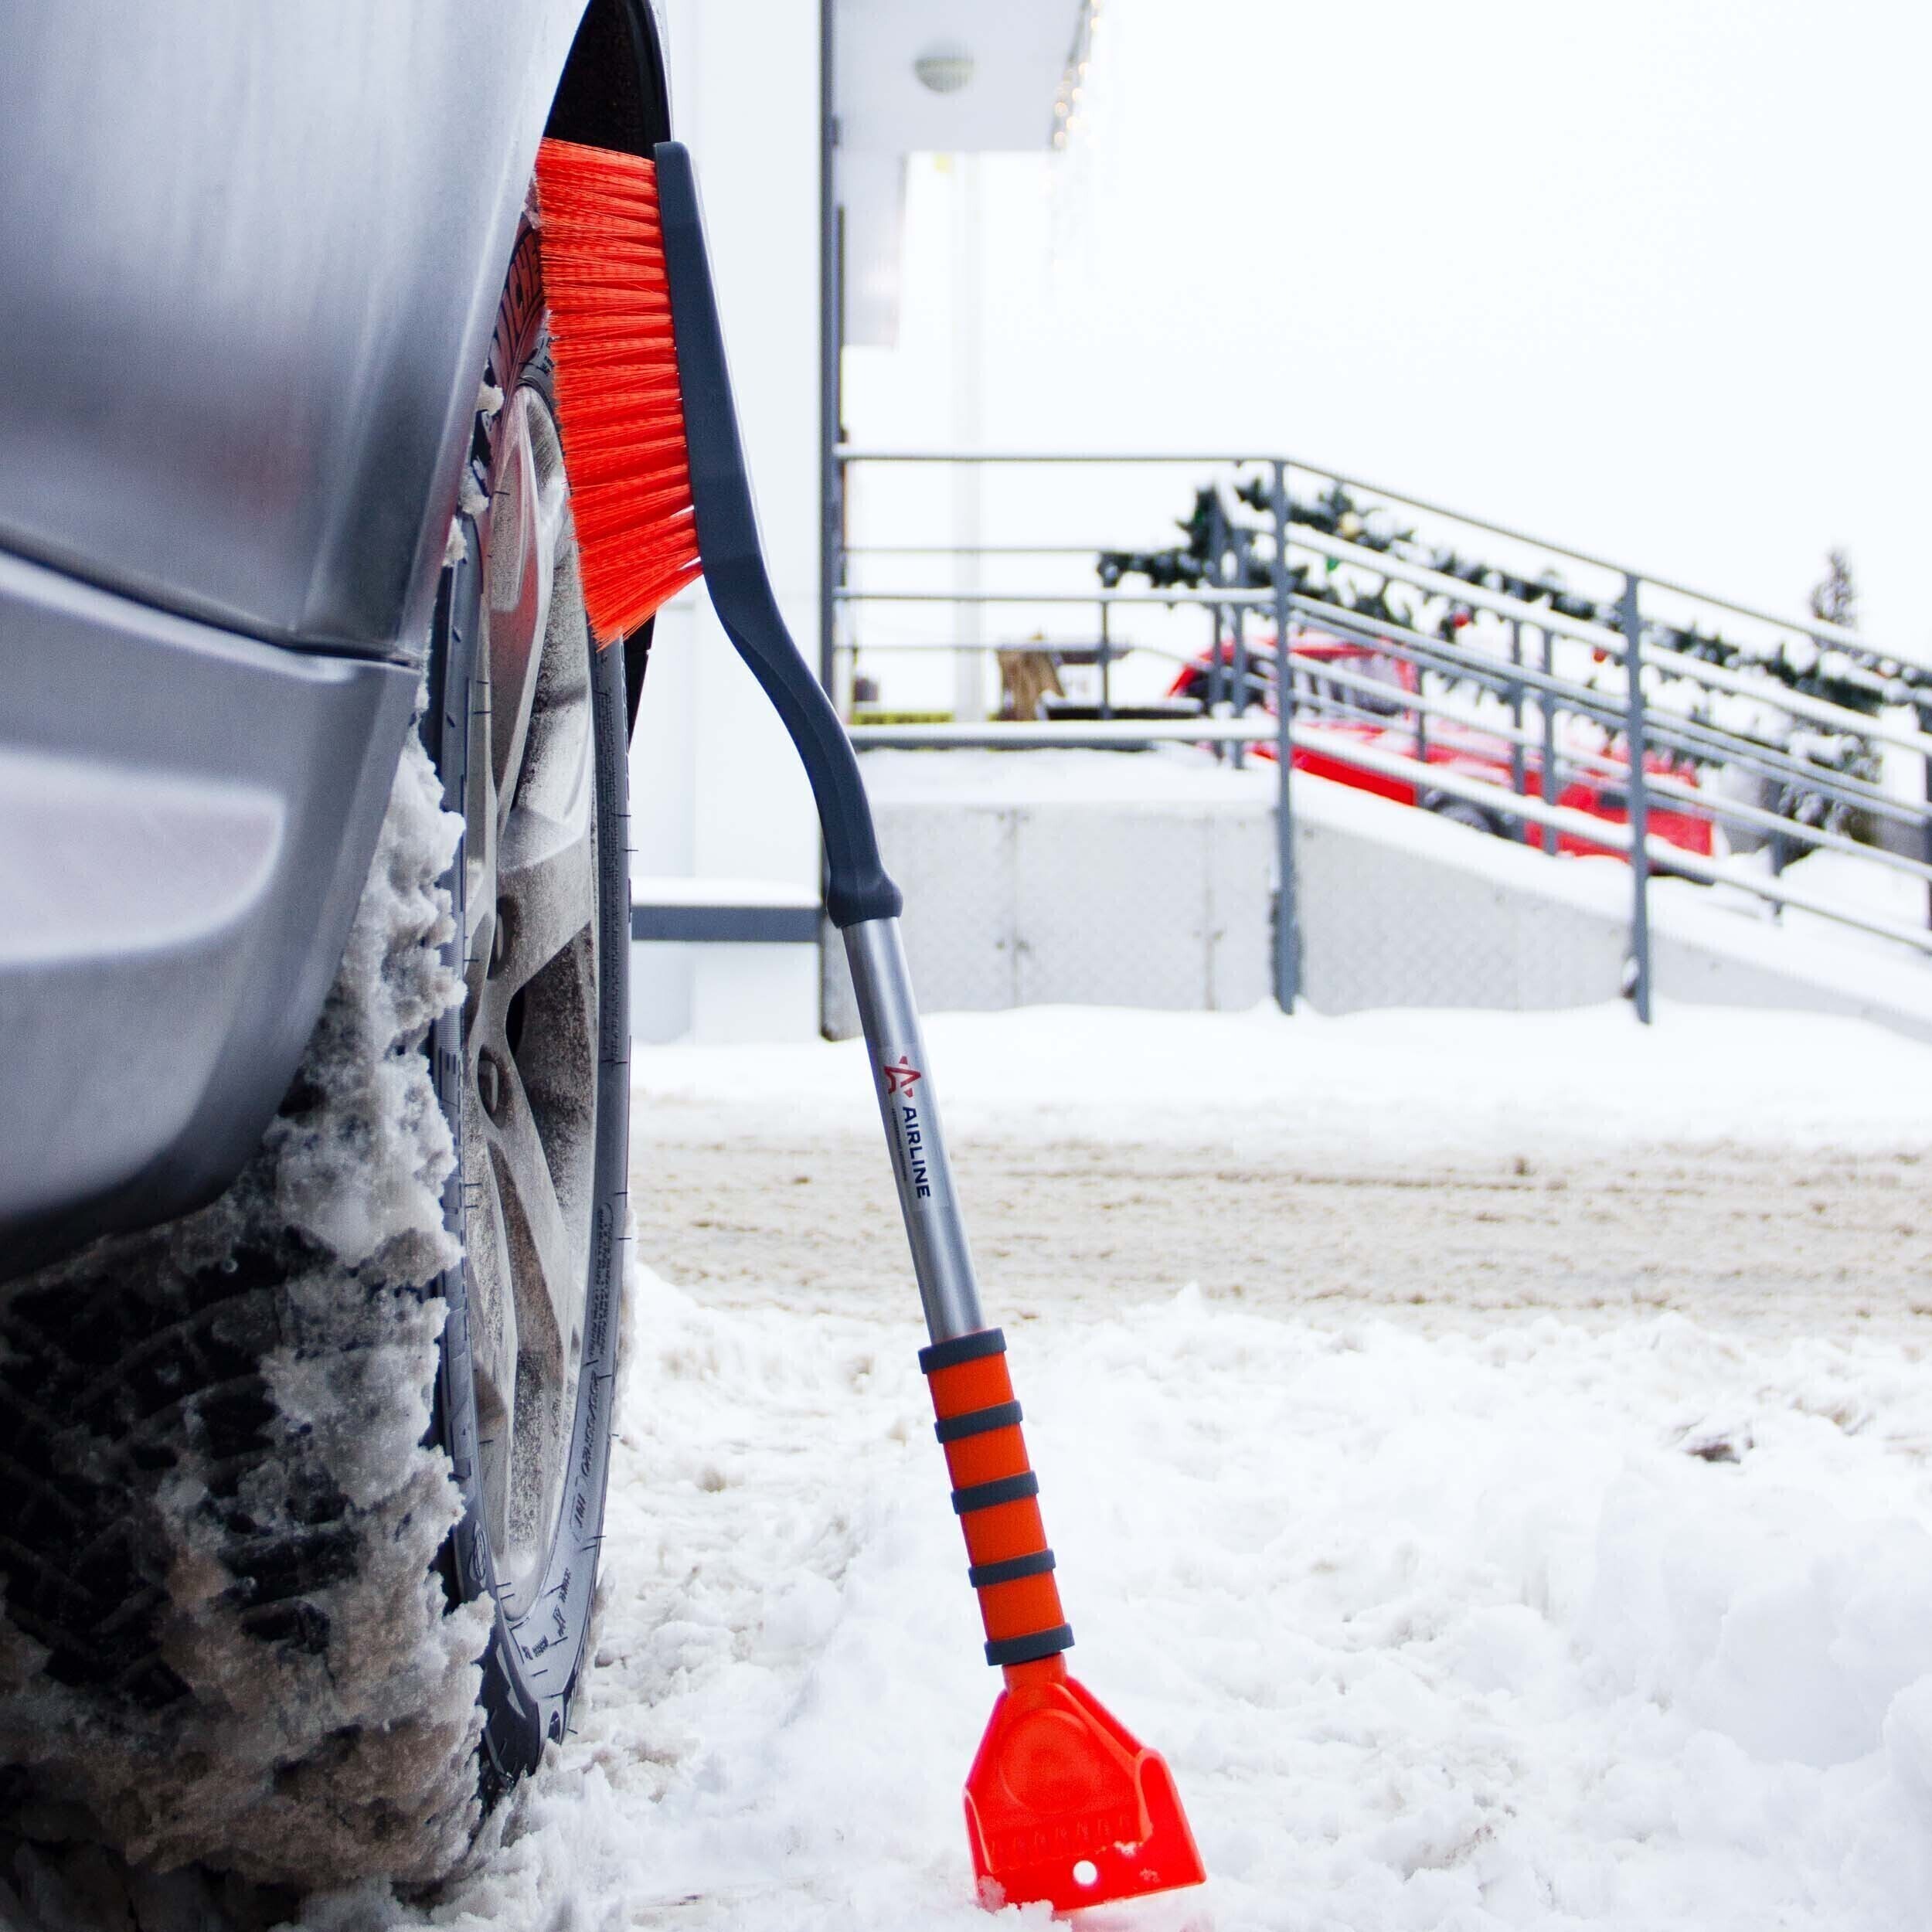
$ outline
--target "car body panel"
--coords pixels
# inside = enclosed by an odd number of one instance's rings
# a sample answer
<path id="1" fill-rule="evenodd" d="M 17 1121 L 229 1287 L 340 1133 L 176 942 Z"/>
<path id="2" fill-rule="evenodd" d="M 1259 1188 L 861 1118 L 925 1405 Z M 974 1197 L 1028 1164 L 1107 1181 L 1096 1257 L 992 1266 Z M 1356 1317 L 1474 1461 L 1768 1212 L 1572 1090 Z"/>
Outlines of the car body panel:
<path id="1" fill-rule="evenodd" d="M 326 7 L 259 7 L 249 0 L 149 0 L 139 5 L 0 7 L 0 332 L 10 353 L 0 396 L 0 546 L 167 607 L 272 641 L 374 655 L 420 647 L 427 628 L 495 306 L 551 99 L 582 11 L 582 0 L 496 0 L 487 8 L 342 0 Z"/>
<path id="2" fill-rule="evenodd" d="M 285 1087 L 331 981 L 359 899 L 420 683 L 414 670 L 390 663 L 285 651 L 151 609 L 35 565 L 0 556 L 1 808 L 9 825 L 0 890 L 0 1276 L 84 1233 L 138 1224 L 211 1197 L 245 1160 Z"/>
<path id="3" fill-rule="evenodd" d="M 1293 768 L 1410 807 L 1433 810 L 1451 799 L 1407 778 L 1368 769 L 1345 755 L 1350 743 L 1369 747 L 1513 792 L 1518 779 L 1509 740 L 1453 720 L 1428 722 L 1403 699 L 1417 689 L 1415 666 L 1351 641 L 1311 640 L 1295 644 L 1296 655 L 1307 662 L 1297 673 L 1297 722 L 1335 747 L 1303 744 L 1293 752 Z M 1575 773 L 1560 778 L 1556 804 L 1614 825 L 1628 825 L 1628 808 L 1621 760 L 1612 752 L 1604 754 L 1617 769 L 1598 777 Z M 1711 818 L 1652 796 L 1646 818 L 1651 838 L 1708 858 L 1713 850 Z M 1264 637 L 1252 650 L 1250 682 L 1258 701 L 1272 709 L 1273 638 Z M 1204 654 L 1185 665 L 1171 685 L 1169 696 L 1206 697 L 1211 665 Z M 1358 675 L 1379 675 L 1388 685 L 1388 698 L 1366 699 L 1359 686 L 1321 679 L 1319 666 L 1332 662 Z M 1556 841 L 1560 856 L 1625 856 L 1616 849 L 1563 830 Z M 1648 774 L 1696 786 L 1698 774 L 1662 753 L 1649 753 L 1644 767 Z M 1526 747 L 1522 762 L 1522 797 L 1541 798 L 1541 750 Z M 1514 818 L 1502 829 L 1526 842 L 1538 842 L 1541 830 L 1527 820 Z M 1223 674 L 1233 679 L 1233 652 L 1221 647 Z M 1253 748 L 1257 757 L 1274 760 L 1275 747 L 1264 740 Z"/>

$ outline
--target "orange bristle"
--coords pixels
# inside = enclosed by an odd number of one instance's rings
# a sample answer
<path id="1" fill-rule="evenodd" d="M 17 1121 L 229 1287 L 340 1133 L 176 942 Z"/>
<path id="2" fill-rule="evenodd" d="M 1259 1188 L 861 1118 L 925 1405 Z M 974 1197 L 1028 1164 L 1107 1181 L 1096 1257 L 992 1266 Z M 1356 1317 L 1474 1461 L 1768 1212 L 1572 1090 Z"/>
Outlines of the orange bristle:
<path id="1" fill-rule="evenodd" d="M 540 145 L 536 166 L 541 257 L 549 318 L 560 427 L 569 471 L 586 606 L 600 645 L 637 630 L 668 599 L 700 574 L 683 416 L 653 163 L 642 158 L 547 138 Z"/>

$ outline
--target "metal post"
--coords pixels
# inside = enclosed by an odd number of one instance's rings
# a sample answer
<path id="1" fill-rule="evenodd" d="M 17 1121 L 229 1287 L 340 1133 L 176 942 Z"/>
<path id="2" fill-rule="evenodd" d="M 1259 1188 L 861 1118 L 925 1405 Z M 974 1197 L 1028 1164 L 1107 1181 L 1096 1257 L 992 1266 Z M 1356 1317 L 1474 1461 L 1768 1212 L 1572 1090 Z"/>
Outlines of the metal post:
<path id="1" fill-rule="evenodd" d="M 1546 690 L 1538 696 L 1542 729 L 1541 770 L 1539 774 L 1539 794 L 1545 805 L 1554 805 L 1557 801 L 1556 712 L 1551 694 Z M 1553 675 L 1553 638 L 1549 628 L 1546 624 L 1541 629 L 1541 670 L 1546 679 Z M 1541 832 L 1543 849 L 1546 855 L 1555 856 L 1558 851 L 1558 835 L 1553 825 L 1544 825 Z"/>
<path id="2" fill-rule="evenodd" d="M 1802 855 L 1805 849 L 1801 842 L 1790 839 L 1781 829 L 1771 833 L 1768 845 L 1769 871 L 1773 879 L 1779 879 L 1794 857 Z M 1788 780 L 1781 787 L 1775 808 L 1781 817 L 1795 819 L 1804 795 Z M 1773 923 L 1782 923 L 1785 907 L 1774 900 L 1770 905 L 1770 917 Z M 1815 634 L 1809 639 L 1815 651 L 1821 656 L 1825 647 Z"/>
<path id="3" fill-rule="evenodd" d="M 983 444 L 985 432 L 985 203 L 979 155 L 965 151 L 952 156 L 954 196 L 953 275 L 951 311 L 953 324 L 953 417 L 955 450 L 964 454 L 951 466 L 954 534 L 954 588 L 965 594 L 955 607 L 954 716 L 961 723 L 982 721 L 985 716 L 985 606 L 978 599 L 984 587 L 984 471 L 971 454 Z"/>
<path id="4" fill-rule="evenodd" d="M 1913 706 L 1917 728 L 1921 733 L 1932 734 L 1932 706 L 1920 704 Z M 1928 817 L 1921 827 L 1921 857 L 1927 864 L 1932 864 L 1932 817 Z M 1929 806 L 1932 804 L 1932 756 L 1922 758 L 1922 792 Z M 1932 883 L 1928 884 L 1927 926 L 1932 928 Z"/>
<path id="5" fill-rule="evenodd" d="M 838 707 L 836 636 L 837 594 L 843 575 L 845 467 L 841 456 L 843 304 L 842 217 L 838 202 L 835 164 L 838 139 L 836 107 L 834 25 L 835 0 L 819 0 L 818 108 L 820 539 L 818 595 L 818 678 L 835 710 Z M 827 997 L 829 979 L 822 937 L 818 947 L 818 1027 L 828 1031 Z M 824 883 L 825 846 L 821 828 L 814 827 L 818 837 L 820 888 Z"/>
<path id="6" fill-rule="evenodd" d="M 1111 606 L 1103 597 L 1099 603 L 1099 639 L 1097 653 L 1099 696 L 1099 713 L 1102 719 L 1111 719 L 1113 716 L 1111 690 L 1111 668 L 1113 654 L 1111 638 Z"/>
<path id="7" fill-rule="evenodd" d="M 1223 646 L 1225 614 L 1221 606 L 1211 607 L 1213 637 L 1208 682 L 1208 710 L 1210 716 L 1217 714 L 1225 696 L 1226 685 Z M 1226 524 L 1217 485 L 1213 487 L 1209 502 L 1207 556 L 1207 584 L 1219 587 L 1223 583 L 1222 556 L 1226 541 Z M 1226 760 L 1229 747 L 1218 740 L 1213 748 L 1216 761 Z"/>
<path id="8" fill-rule="evenodd" d="M 1526 754 L 1521 740 L 1523 723 L 1524 688 L 1520 680 L 1512 680 L 1509 690 L 1512 728 L 1519 737 L 1511 745 L 1512 789 L 1519 798 L 1525 795 L 1526 786 Z M 1512 665 L 1519 668 L 1523 662 L 1520 619 L 1510 619 L 1510 655 Z"/>
<path id="9" fill-rule="evenodd" d="M 1223 687 L 1222 638 L 1223 610 L 1218 604 L 1206 607 L 1210 620 L 1211 639 L 1207 677 L 1206 713 L 1211 716 L 1216 715 L 1220 705 Z M 1225 758 L 1226 747 L 1217 741 L 1213 747 L 1213 754 L 1217 761 Z"/>
<path id="10" fill-rule="evenodd" d="M 1648 801 L 1645 760 L 1646 733 L 1642 675 L 1640 597 L 1641 580 L 1634 573 L 1626 575 L 1621 614 L 1628 689 L 1626 714 L 1627 784 L 1633 890 L 1631 926 L 1632 972 L 1631 993 L 1638 1019 L 1646 1025 L 1651 1020 L 1651 964 L 1648 913 Z"/>
<path id="11" fill-rule="evenodd" d="M 820 138 L 819 219 L 821 523 L 819 603 L 819 675 L 821 685 L 832 692 L 835 673 L 835 595 L 841 575 L 843 469 L 837 448 L 841 437 L 842 246 L 835 177 L 838 137 L 835 94 L 834 0 L 820 0 L 819 99 Z"/>
<path id="12" fill-rule="evenodd" d="M 1248 655 L 1245 632 L 1245 607 L 1237 604 L 1230 608 L 1233 628 L 1232 700 L 1234 715 L 1238 718 L 1246 714 L 1248 692 Z M 1229 745 L 1231 763 L 1236 770 L 1243 768 L 1247 747 L 1238 740 Z"/>
<path id="13" fill-rule="evenodd" d="M 1300 940 L 1291 798 L 1294 679 L 1290 662 L 1291 653 L 1286 464 L 1278 458 L 1272 464 L 1272 504 L 1274 527 L 1274 551 L 1272 570 L 1276 628 L 1275 675 L 1277 716 L 1277 890 L 1275 939 L 1275 983 L 1277 1005 L 1284 1014 L 1292 1014 L 1301 990 Z"/>

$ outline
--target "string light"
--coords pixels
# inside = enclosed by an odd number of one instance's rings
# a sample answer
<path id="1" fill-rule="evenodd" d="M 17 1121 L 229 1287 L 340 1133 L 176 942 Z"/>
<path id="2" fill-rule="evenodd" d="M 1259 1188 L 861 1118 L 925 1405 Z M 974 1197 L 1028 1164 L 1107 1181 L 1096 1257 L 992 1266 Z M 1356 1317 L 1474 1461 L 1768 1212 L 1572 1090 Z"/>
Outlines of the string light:
<path id="1" fill-rule="evenodd" d="M 1100 16 L 1102 0 L 1082 0 L 1073 36 L 1063 70 L 1054 105 L 1052 145 L 1056 150 L 1064 150 L 1069 133 L 1078 130 L 1085 124 L 1080 112 L 1090 63 L 1095 31 Z"/>

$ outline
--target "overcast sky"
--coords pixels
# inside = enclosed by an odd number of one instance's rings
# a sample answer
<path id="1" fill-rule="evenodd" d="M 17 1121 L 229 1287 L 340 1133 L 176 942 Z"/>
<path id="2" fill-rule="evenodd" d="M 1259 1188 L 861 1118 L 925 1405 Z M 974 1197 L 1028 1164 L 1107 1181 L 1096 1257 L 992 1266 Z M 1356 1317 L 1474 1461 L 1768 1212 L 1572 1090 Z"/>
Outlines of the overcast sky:
<path id="1" fill-rule="evenodd" d="M 983 438 L 989 446 L 1279 447 L 1778 610 L 1798 610 L 1831 543 L 1849 544 L 1864 589 L 1867 633 L 1932 647 L 1921 560 L 1932 512 L 1923 459 L 1929 416 L 1927 184 L 1932 184 L 1932 8 L 1872 0 L 1496 0 L 1301 5 L 1293 0 L 1107 0 L 1083 124 L 1066 155 L 982 162 Z M 848 420 L 859 440 L 944 442 L 959 417 L 953 230 L 958 176 L 913 164 L 900 349 L 852 355 Z"/>

